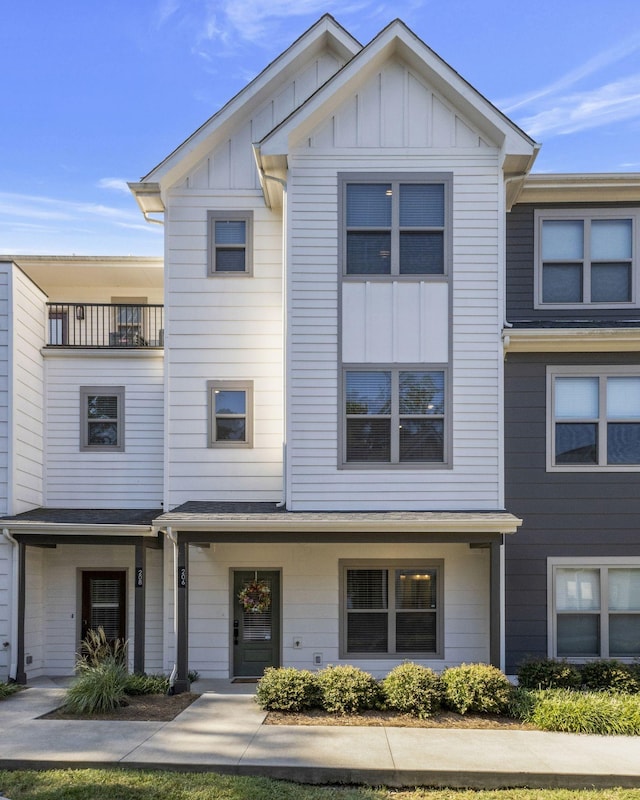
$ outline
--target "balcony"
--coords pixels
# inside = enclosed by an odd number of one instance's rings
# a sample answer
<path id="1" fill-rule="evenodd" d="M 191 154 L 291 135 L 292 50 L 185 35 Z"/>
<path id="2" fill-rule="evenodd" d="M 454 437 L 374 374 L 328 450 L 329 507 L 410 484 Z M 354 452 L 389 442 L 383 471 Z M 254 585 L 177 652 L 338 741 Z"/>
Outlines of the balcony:
<path id="1" fill-rule="evenodd" d="M 48 303 L 48 347 L 65 348 L 100 348 L 121 349 L 162 348 L 164 344 L 164 307 L 159 305 L 100 304 L 91 303 Z"/>

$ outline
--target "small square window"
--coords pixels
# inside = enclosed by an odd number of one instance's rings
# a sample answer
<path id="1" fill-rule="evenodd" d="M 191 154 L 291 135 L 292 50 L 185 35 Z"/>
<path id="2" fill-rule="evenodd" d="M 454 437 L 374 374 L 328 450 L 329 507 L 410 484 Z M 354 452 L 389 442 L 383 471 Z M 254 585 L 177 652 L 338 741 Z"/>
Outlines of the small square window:
<path id="1" fill-rule="evenodd" d="M 234 276 L 252 274 L 252 231 L 253 215 L 251 211 L 243 212 L 227 212 L 209 211 L 207 215 L 208 249 L 208 274 Z"/>
<path id="2" fill-rule="evenodd" d="M 120 452 L 124 451 L 124 404 L 125 390 L 123 386 L 115 387 L 102 386 L 98 387 L 80 387 L 80 404 L 81 424 L 80 451 L 93 451 Z"/>
<path id="3" fill-rule="evenodd" d="M 208 388 L 209 422 L 208 447 L 227 447 L 232 448 L 253 446 L 253 387 L 252 382 L 224 381 L 210 381 L 206 384 Z"/>

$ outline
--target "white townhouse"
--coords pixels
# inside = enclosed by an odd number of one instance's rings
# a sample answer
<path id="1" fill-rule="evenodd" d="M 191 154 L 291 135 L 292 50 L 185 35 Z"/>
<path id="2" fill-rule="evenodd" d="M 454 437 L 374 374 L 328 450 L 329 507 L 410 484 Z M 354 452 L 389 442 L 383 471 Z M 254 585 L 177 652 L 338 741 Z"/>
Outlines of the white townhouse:
<path id="1" fill-rule="evenodd" d="M 503 662 L 503 536 L 515 533 L 521 522 L 505 508 L 502 428 L 505 217 L 525 181 L 539 147 L 398 20 L 363 47 L 329 15 L 322 18 L 131 190 L 146 217 L 165 222 L 164 303 L 159 305 L 158 267 L 137 258 L 128 270 L 121 262 L 47 264 L 27 259 L 2 264 L 0 288 L 14 324 L 8 339 L 0 339 L 0 409 L 10 408 L 0 441 L 0 477 L 6 474 L 0 576 L 0 656 L 15 677 L 71 673 L 83 630 L 101 623 L 128 640 L 134 669 L 174 671 L 177 690 L 186 689 L 192 668 L 205 677 L 259 676 L 269 664 L 306 668 L 349 662 L 380 675 L 407 658 L 438 669 L 466 661 Z"/>

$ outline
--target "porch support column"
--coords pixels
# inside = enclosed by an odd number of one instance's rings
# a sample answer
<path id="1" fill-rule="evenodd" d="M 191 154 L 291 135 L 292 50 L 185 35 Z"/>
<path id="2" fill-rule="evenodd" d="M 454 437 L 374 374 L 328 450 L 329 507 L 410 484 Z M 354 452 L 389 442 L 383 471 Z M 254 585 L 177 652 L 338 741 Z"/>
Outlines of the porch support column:
<path id="1" fill-rule="evenodd" d="M 502 583 L 501 554 L 501 540 L 490 543 L 490 664 L 501 669 L 502 616 L 501 611 Z"/>
<path id="2" fill-rule="evenodd" d="M 20 540 L 17 550 L 18 564 L 17 621 L 16 672 L 15 682 L 21 685 L 26 685 L 27 679 L 25 668 L 25 622 L 26 600 L 26 544 Z"/>
<path id="3" fill-rule="evenodd" d="M 188 675 L 188 604 L 189 544 L 178 535 L 178 563 L 176 579 L 177 605 L 177 651 L 176 656 L 177 676 L 174 685 L 175 694 L 191 690 Z"/>
<path id="4" fill-rule="evenodd" d="M 135 574 L 134 597 L 134 651 L 133 668 L 135 674 L 143 674 L 145 670 L 145 657 L 146 603 L 146 545 L 142 542 L 137 542 L 135 546 Z"/>

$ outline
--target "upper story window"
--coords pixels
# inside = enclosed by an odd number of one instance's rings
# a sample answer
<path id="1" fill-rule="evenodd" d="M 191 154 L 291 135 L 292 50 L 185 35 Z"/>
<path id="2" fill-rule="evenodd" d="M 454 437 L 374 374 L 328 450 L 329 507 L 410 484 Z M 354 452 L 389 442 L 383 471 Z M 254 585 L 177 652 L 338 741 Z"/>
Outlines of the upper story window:
<path id="1" fill-rule="evenodd" d="M 536 307 L 556 307 L 589 306 L 601 308 L 616 308 L 622 305 L 638 305 L 637 271 L 638 265 L 637 227 L 638 211 L 610 210 L 586 211 L 582 209 L 536 211 Z"/>
<path id="2" fill-rule="evenodd" d="M 445 465 L 447 457 L 446 436 L 445 371 L 441 369 L 377 369 L 372 366 L 345 369 L 344 377 L 344 463 L 362 465 L 421 464 Z"/>
<path id="3" fill-rule="evenodd" d="M 252 275 L 252 231 L 253 215 L 251 211 L 239 212 L 209 211 L 207 217 L 208 241 L 208 275 Z"/>
<path id="4" fill-rule="evenodd" d="M 442 276 L 448 272 L 450 222 L 451 176 L 408 177 L 364 174 L 356 176 L 343 176 L 341 198 L 343 226 L 342 258 L 344 276 Z"/>
<path id="5" fill-rule="evenodd" d="M 81 430 L 80 435 L 80 451 L 99 451 L 120 452 L 124 451 L 124 406 L 125 390 L 124 386 L 80 387 Z"/>
<path id="6" fill-rule="evenodd" d="M 548 468 L 576 471 L 596 469 L 625 470 L 640 468 L 640 371 L 623 367 L 587 368 L 549 367 L 549 392 L 548 405 L 550 421 L 550 439 Z"/>
<path id="7" fill-rule="evenodd" d="M 251 381 L 223 381 L 211 381 L 207 382 L 209 411 L 209 447 L 253 447 L 253 385 Z"/>

